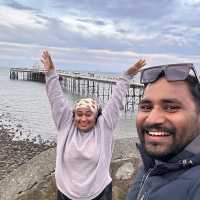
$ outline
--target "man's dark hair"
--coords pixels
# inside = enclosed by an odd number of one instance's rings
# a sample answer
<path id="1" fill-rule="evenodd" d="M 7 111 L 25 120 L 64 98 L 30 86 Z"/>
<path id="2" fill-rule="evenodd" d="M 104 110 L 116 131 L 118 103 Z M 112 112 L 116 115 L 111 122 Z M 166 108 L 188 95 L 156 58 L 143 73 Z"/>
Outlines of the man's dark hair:
<path id="1" fill-rule="evenodd" d="M 194 98 L 194 99 L 196 106 L 198 112 L 200 112 L 200 84 L 196 77 L 189 75 L 186 80 L 186 82 L 187 82 L 191 93 Z"/>

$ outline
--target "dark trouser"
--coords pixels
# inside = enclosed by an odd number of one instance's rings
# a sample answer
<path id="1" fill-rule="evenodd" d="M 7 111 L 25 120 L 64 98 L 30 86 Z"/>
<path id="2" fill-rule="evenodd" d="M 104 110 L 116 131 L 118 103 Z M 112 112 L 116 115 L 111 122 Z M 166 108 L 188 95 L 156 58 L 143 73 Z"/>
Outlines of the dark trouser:
<path id="1" fill-rule="evenodd" d="M 106 186 L 106 187 L 103 191 L 103 192 L 99 194 L 96 198 L 92 199 L 93 200 L 112 200 L 112 181 L 110 184 Z M 61 192 L 58 190 L 57 195 L 57 200 L 72 200 L 70 199 Z"/>

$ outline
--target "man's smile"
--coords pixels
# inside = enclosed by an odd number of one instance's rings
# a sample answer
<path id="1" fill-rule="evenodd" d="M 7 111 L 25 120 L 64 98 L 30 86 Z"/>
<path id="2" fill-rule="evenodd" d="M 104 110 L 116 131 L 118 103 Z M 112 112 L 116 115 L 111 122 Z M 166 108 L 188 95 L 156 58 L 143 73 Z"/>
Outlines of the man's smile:
<path id="1" fill-rule="evenodd" d="M 145 130 L 145 134 L 152 136 L 169 136 L 172 135 L 168 132 L 164 131 L 155 131 L 157 130 L 151 131 L 152 130 L 149 131 Z"/>

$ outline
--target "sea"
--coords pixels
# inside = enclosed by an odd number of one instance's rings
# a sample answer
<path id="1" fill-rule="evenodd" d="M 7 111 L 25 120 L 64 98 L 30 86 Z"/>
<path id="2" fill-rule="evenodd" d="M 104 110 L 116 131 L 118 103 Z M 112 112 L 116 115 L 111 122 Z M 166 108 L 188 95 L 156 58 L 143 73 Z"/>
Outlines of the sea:
<path id="1" fill-rule="evenodd" d="M 45 84 L 36 82 L 20 80 L 11 80 L 9 77 L 9 68 L 2 68 L 1 66 L 0 71 L 0 125 L 4 127 L 8 127 L 15 134 L 14 140 L 31 140 L 37 143 L 40 142 L 56 142 L 56 131 L 54 123 L 52 118 L 51 111 L 45 88 Z M 121 117 L 119 121 L 118 126 L 113 136 L 117 139 L 122 138 L 137 137 L 136 129 L 135 124 L 135 112 L 129 113 L 122 112 Z M 73 106 L 74 102 L 78 99 L 80 99 L 80 96 L 74 95 L 65 91 L 64 93 L 70 105 Z"/>

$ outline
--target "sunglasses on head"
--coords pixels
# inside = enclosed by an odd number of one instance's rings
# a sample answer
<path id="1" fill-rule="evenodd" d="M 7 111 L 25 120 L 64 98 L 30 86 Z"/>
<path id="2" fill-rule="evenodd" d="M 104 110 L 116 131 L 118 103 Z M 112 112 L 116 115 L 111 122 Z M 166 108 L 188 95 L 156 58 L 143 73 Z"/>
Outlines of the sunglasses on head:
<path id="1" fill-rule="evenodd" d="M 151 83 L 155 81 L 163 74 L 168 81 L 177 81 L 186 80 L 190 73 L 193 77 L 194 75 L 200 83 L 199 77 L 197 75 L 196 69 L 192 63 L 186 63 L 184 64 L 174 64 L 157 66 L 144 69 L 141 72 L 140 82 L 143 84 L 146 84 Z M 191 73 L 192 71 L 192 75 Z"/>

